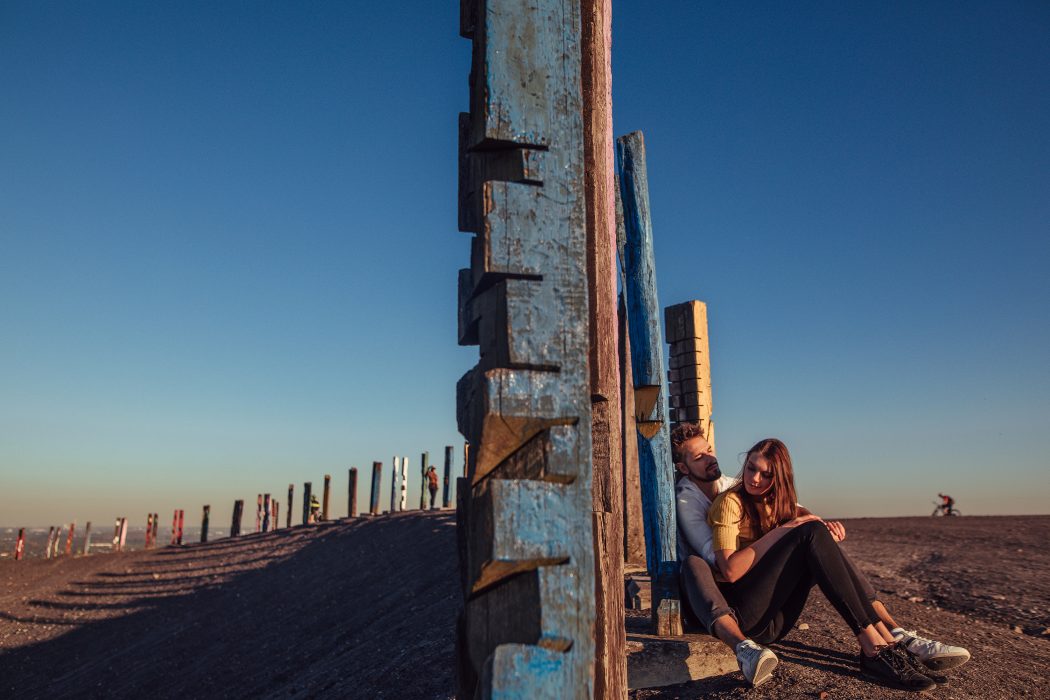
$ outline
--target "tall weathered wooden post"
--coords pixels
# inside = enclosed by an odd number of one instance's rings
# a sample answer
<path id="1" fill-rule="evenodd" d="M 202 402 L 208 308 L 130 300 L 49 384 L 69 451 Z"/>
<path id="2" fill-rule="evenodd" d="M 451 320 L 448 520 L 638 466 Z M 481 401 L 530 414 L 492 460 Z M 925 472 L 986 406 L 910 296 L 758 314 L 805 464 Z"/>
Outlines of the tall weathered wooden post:
<path id="1" fill-rule="evenodd" d="M 23 559 L 25 542 L 25 528 L 20 528 L 14 552 L 14 559 L 17 561 Z"/>
<path id="2" fill-rule="evenodd" d="M 208 534 L 210 514 L 210 505 L 204 505 L 202 511 L 202 519 L 200 537 L 200 542 L 205 544 L 208 540 Z"/>
<path id="3" fill-rule="evenodd" d="M 349 468 L 348 495 L 348 517 L 352 518 L 357 516 L 357 481 L 358 471 L 356 467 Z"/>
<path id="4" fill-rule="evenodd" d="M 660 328 L 660 308 L 658 300 L 647 179 L 644 140 L 641 132 L 633 132 L 617 139 L 617 162 L 626 236 L 625 255 L 626 288 L 639 453 L 639 463 L 648 570 L 652 580 L 652 606 L 654 626 L 658 634 L 668 635 L 681 634 L 680 606 L 677 582 L 676 523 L 673 462 L 671 458 L 667 414 L 667 389 Z"/>
<path id="5" fill-rule="evenodd" d="M 420 510 L 426 510 L 427 479 L 426 475 L 429 467 L 429 452 L 423 452 L 421 456 L 421 481 L 420 504 Z"/>
<path id="6" fill-rule="evenodd" d="M 271 495 L 267 493 L 263 494 L 262 511 L 262 526 L 261 531 L 265 533 L 271 530 Z"/>
<path id="7" fill-rule="evenodd" d="M 389 512 L 393 513 L 397 511 L 397 495 L 398 473 L 399 457 L 393 456 L 391 463 L 391 477 L 390 500 L 390 505 Z"/>
<path id="8" fill-rule="evenodd" d="M 152 521 L 153 517 L 152 513 L 147 513 L 147 522 L 145 534 L 144 549 L 150 549 L 153 547 L 152 536 Z"/>
<path id="9" fill-rule="evenodd" d="M 118 551 L 125 552 L 128 528 L 127 525 L 127 518 L 120 518 L 120 525 L 118 545 Z M 180 524 L 180 539 L 179 544 L 181 544 L 181 521 Z"/>
<path id="10" fill-rule="evenodd" d="M 258 533 L 262 531 L 263 494 L 257 494 L 257 504 L 256 517 L 255 532 Z"/>
<path id="11" fill-rule="evenodd" d="M 52 558 L 53 539 L 55 535 L 55 526 L 50 526 L 45 553 L 45 558 L 48 559 Z"/>
<path id="12" fill-rule="evenodd" d="M 289 483 L 288 490 L 287 510 L 286 519 L 286 527 L 290 528 L 292 525 L 292 518 L 294 499 L 294 485 Z"/>
<path id="13" fill-rule="evenodd" d="M 183 509 L 178 510 L 178 521 L 177 544 L 181 546 L 183 544 L 184 526 L 185 514 Z"/>
<path id="14" fill-rule="evenodd" d="M 271 502 L 271 506 L 272 512 L 271 521 L 273 530 L 279 529 L 279 503 L 275 498 Z"/>
<path id="15" fill-rule="evenodd" d="M 85 532 L 82 553 L 84 555 L 90 554 L 90 550 L 91 528 L 92 525 L 91 521 L 87 521 L 85 528 Z"/>
<path id="16" fill-rule="evenodd" d="M 75 527 L 75 520 L 70 524 L 69 528 L 65 546 L 65 555 L 72 555 L 72 550 Z"/>
<path id="17" fill-rule="evenodd" d="M 457 496 L 461 570 L 466 600 L 458 631 L 460 697 L 593 698 L 595 605 L 591 475 L 591 413 L 588 362 L 586 246 L 579 0 L 465 0 L 461 6 L 461 34 L 473 40 L 470 113 L 460 116 L 460 229 L 474 234 L 470 267 L 459 274 L 459 342 L 480 345 L 479 363 L 457 385 L 458 428 L 472 445 L 463 492 Z"/>
<path id="18" fill-rule="evenodd" d="M 152 541 L 155 547 L 157 540 L 159 528 L 159 514 L 154 512 L 153 516 L 152 537 Z"/>
<path id="19" fill-rule="evenodd" d="M 381 479 L 382 463 L 374 460 L 373 465 L 372 480 L 370 496 L 370 514 L 375 516 L 380 514 L 380 495 Z"/>
<path id="20" fill-rule="evenodd" d="M 321 520 L 328 521 L 330 514 L 330 494 L 331 476 L 325 473 L 324 480 L 321 514 Z"/>
<path id="21" fill-rule="evenodd" d="M 236 537 L 240 535 L 243 512 L 244 500 L 235 500 L 232 517 L 230 532 L 230 537 Z"/>
<path id="22" fill-rule="evenodd" d="M 445 455 L 444 476 L 443 487 L 442 508 L 448 508 L 451 504 L 451 492 L 450 487 L 451 473 L 453 458 L 453 446 L 445 446 Z"/>
<path id="23" fill-rule="evenodd" d="M 615 167 L 611 87 L 611 0 L 581 0 L 582 28 L 581 50 L 584 175 L 586 198 L 589 355 L 593 468 L 592 502 L 594 534 L 596 615 L 595 637 L 596 647 L 595 694 L 602 698 L 627 698 L 627 685 L 623 582 L 623 519 L 622 448 L 618 352 Z"/>
<path id="24" fill-rule="evenodd" d="M 304 482 L 303 504 L 302 511 L 302 524 L 305 525 L 309 524 L 310 518 L 310 507 L 312 482 Z"/>
<path id="25" fill-rule="evenodd" d="M 711 373 L 706 303 L 694 300 L 665 307 L 665 330 L 667 342 L 670 346 L 668 380 L 669 378 L 671 414 L 674 422 L 698 422 L 709 444 L 714 447 L 714 425 L 712 419 L 712 405 Z"/>

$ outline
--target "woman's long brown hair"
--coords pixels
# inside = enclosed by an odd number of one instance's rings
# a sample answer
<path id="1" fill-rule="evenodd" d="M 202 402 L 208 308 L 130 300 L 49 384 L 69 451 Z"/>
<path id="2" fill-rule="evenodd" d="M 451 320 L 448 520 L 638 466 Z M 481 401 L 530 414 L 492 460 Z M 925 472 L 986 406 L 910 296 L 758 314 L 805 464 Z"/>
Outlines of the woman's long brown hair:
<path id="1" fill-rule="evenodd" d="M 756 497 L 749 495 L 742 481 L 734 488 L 740 497 L 743 508 L 742 517 L 757 527 L 760 536 L 798 516 L 797 497 L 794 481 L 792 461 L 786 445 L 778 439 L 768 438 L 758 442 L 748 451 L 744 462 L 745 467 L 754 455 L 762 456 L 767 462 L 772 472 L 773 484 L 763 496 Z M 757 504 L 761 501 L 769 506 L 769 513 L 759 509 Z"/>

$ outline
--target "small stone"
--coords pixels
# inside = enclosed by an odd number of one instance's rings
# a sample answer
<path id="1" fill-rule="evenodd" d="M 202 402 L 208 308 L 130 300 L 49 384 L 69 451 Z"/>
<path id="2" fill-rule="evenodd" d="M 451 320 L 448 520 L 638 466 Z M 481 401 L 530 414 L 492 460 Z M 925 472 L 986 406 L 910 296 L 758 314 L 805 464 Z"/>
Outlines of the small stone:
<path id="1" fill-rule="evenodd" d="M 158 580 L 160 579 L 160 575 L 157 573 L 153 573 L 152 575 L 154 580 Z"/>
<path id="2" fill-rule="evenodd" d="M 1019 626 L 1015 625 L 1012 629 L 1013 632 L 1019 634 L 1023 633 L 1023 629 Z"/>
<path id="3" fill-rule="evenodd" d="M 921 597 L 917 596 L 912 596 L 908 598 L 908 601 L 914 603 L 920 603 L 924 601 L 925 600 Z"/>
<path id="4" fill-rule="evenodd" d="M 800 623 L 796 626 L 798 630 L 803 631 L 810 629 L 810 626 L 806 623 Z"/>
<path id="5" fill-rule="evenodd" d="M 819 695 L 819 699 L 822 700 L 826 700 L 829 698 L 829 694 L 825 691 L 821 691 Z"/>
<path id="6" fill-rule="evenodd" d="M 1041 633 L 1042 636 L 1050 636 L 1050 627 L 1046 627 L 1048 628 L 1044 628 L 1044 629 Z"/>
<path id="7" fill-rule="evenodd" d="M 990 596 L 990 597 L 995 600 L 1006 600 L 1006 596 L 999 594 L 994 594 Z"/>

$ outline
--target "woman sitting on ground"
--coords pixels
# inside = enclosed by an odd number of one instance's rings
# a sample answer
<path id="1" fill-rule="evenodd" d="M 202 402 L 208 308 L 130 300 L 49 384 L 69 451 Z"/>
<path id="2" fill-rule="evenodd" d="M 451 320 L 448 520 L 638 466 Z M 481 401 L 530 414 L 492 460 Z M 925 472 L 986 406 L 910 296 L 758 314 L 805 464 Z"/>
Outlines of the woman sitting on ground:
<path id="1" fill-rule="evenodd" d="M 929 690 L 942 678 L 921 661 L 940 670 L 963 664 L 970 658 L 967 650 L 924 639 L 897 627 L 884 606 L 876 600 L 874 590 L 836 544 L 846 536 L 841 522 L 826 522 L 797 505 L 791 458 L 785 445 L 778 439 L 763 439 L 747 452 L 740 483 L 718 496 L 709 511 L 717 568 L 726 582 L 719 584 L 723 594 L 737 615 L 740 628 L 761 645 L 782 639 L 793 627 L 803 609 L 811 587 L 816 584 L 856 636 L 861 650 L 859 662 L 862 673 L 910 690 Z M 936 649 L 936 664 L 923 653 L 924 649 Z"/>

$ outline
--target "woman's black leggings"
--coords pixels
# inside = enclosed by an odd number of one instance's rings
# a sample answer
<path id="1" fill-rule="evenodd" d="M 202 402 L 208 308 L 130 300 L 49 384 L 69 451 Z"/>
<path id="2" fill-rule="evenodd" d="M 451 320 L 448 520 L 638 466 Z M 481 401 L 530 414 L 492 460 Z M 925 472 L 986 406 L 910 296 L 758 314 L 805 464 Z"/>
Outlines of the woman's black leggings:
<path id="1" fill-rule="evenodd" d="M 735 611 L 741 630 L 758 643 L 770 643 L 784 637 L 793 626 L 801 613 L 812 585 L 817 585 L 855 634 L 879 621 L 857 573 L 849 564 L 823 522 L 811 521 L 794 528 L 782 538 L 743 576 L 734 583 L 721 584 L 722 591 L 728 603 Z"/>

